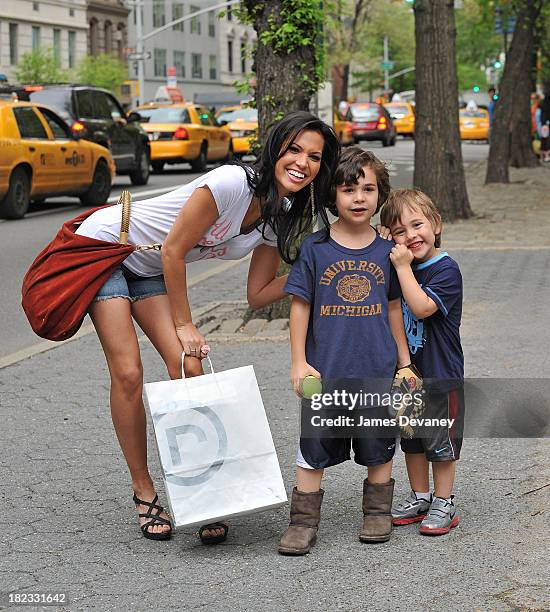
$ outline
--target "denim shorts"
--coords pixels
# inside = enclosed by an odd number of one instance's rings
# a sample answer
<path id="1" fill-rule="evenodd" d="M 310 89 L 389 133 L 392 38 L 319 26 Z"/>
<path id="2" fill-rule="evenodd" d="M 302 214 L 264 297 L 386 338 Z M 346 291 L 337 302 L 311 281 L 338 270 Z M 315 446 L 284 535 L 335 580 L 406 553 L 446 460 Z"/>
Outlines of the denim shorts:
<path id="1" fill-rule="evenodd" d="M 142 277 L 135 274 L 121 264 L 113 273 L 97 293 L 93 301 L 103 301 L 111 298 L 122 297 L 127 299 L 132 303 L 149 297 L 166 294 L 166 288 L 163 275 L 151 277 Z"/>

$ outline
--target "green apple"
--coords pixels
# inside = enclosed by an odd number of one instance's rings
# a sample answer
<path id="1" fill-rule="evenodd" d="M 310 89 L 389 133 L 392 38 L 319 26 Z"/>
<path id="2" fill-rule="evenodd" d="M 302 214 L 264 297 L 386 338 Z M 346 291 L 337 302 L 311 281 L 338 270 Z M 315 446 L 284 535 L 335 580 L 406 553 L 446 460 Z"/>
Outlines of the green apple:
<path id="1" fill-rule="evenodd" d="M 307 399 L 311 399 L 314 394 L 318 394 L 322 393 L 322 383 L 320 379 L 312 375 L 307 375 L 302 381 L 302 391 L 303 397 Z"/>

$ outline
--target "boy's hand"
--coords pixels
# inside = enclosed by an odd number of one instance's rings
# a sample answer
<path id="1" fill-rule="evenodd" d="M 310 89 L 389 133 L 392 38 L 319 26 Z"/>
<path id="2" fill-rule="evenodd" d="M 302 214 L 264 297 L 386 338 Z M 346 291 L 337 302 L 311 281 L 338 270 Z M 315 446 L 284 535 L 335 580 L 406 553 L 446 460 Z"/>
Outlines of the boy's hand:
<path id="1" fill-rule="evenodd" d="M 293 364 L 291 369 L 290 376 L 293 388 L 296 393 L 299 397 L 303 397 L 301 383 L 304 378 L 309 375 L 315 376 L 317 378 L 321 379 L 321 374 L 306 362 L 304 361 Z"/>
<path id="2" fill-rule="evenodd" d="M 414 255 L 405 245 L 401 244 L 396 244 L 392 249 L 390 253 L 390 260 L 393 265 L 396 269 L 400 267 L 406 266 L 410 266 L 414 259 Z"/>
<path id="3" fill-rule="evenodd" d="M 392 240 L 392 236 L 389 228 L 380 224 L 376 224 L 376 230 L 382 238 L 388 240 Z"/>

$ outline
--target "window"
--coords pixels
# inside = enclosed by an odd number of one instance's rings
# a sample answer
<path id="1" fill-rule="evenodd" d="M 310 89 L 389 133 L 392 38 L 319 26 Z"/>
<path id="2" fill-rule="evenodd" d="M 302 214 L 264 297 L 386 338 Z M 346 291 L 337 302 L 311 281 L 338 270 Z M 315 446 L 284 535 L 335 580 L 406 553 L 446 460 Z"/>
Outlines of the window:
<path id="1" fill-rule="evenodd" d="M 124 112 L 117 102 L 112 96 L 106 94 L 102 94 L 109 109 L 110 117 L 114 120 L 118 120 L 124 117 Z"/>
<path id="2" fill-rule="evenodd" d="M 39 3 L 37 2 L 33 2 L 33 11 L 39 11 Z"/>
<path id="3" fill-rule="evenodd" d="M 233 41 L 228 39 L 227 44 L 228 65 L 228 70 L 231 74 L 233 71 Z"/>
<path id="4" fill-rule="evenodd" d="M 61 63 L 61 29 L 53 29 L 53 53 L 55 61 L 59 66 Z"/>
<path id="5" fill-rule="evenodd" d="M 75 13 L 74 8 L 70 8 L 69 11 L 69 15 L 70 17 L 74 17 Z"/>
<path id="6" fill-rule="evenodd" d="M 111 21 L 106 21 L 104 25 L 104 45 L 105 53 L 110 54 L 112 51 L 113 34 L 112 25 Z"/>
<path id="7" fill-rule="evenodd" d="M 176 69 L 176 76 L 179 77 L 185 78 L 186 74 L 185 73 L 185 52 L 179 51 L 174 51 L 173 54 L 174 61 L 174 65 Z"/>
<path id="8" fill-rule="evenodd" d="M 75 65 L 76 47 L 76 32 L 72 31 L 68 31 L 68 67 L 72 69 Z"/>
<path id="9" fill-rule="evenodd" d="M 47 132 L 32 107 L 20 107 L 18 108 L 13 108 L 13 110 L 19 130 L 22 139 L 48 139 Z"/>
<path id="10" fill-rule="evenodd" d="M 192 53 L 192 78 L 202 78 L 202 55 L 200 54 Z"/>
<path id="11" fill-rule="evenodd" d="M 98 54 L 98 22 L 96 18 L 92 18 L 89 25 L 90 54 L 94 56 Z"/>
<path id="12" fill-rule="evenodd" d="M 232 7 L 230 4 L 227 8 L 226 12 L 227 18 L 228 21 L 232 21 Z"/>
<path id="13" fill-rule="evenodd" d="M 71 132 L 67 125 L 54 113 L 48 109 L 40 108 L 40 112 L 44 117 L 50 128 L 53 134 L 55 139 L 73 139 Z"/>
<path id="14" fill-rule="evenodd" d="M 157 28 L 165 25 L 165 5 L 164 0 L 153 0 L 153 27 Z"/>
<path id="15" fill-rule="evenodd" d="M 208 13 L 208 35 L 211 37 L 215 37 L 216 33 L 215 22 L 216 18 L 215 13 L 212 11 Z"/>
<path id="16" fill-rule="evenodd" d="M 141 109 L 139 113 L 142 119 L 141 123 L 192 123 L 188 112 L 186 109 L 165 107 L 161 107 L 154 109 Z"/>
<path id="17" fill-rule="evenodd" d="M 106 120 L 111 119 L 111 109 L 107 100 L 107 95 L 100 91 L 96 91 L 92 90 L 91 93 L 93 102 L 94 118 Z"/>
<path id="18" fill-rule="evenodd" d="M 201 28 L 200 17 L 194 17 L 191 19 L 190 26 L 190 31 L 192 34 L 196 34 L 200 35 L 201 33 Z M 190 13 L 194 13 L 200 10 L 200 7 L 199 7 L 192 5 L 190 7 Z"/>
<path id="19" fill-rule="evenodd" d="M 40 47 L 40 27 L 38 26 L 33 26 L 32 29 L 32 50 L 35 51 L 39 49 Z"/>
<path id="20" fill-rule="evenodd" d="M 91 92 L 90 90 L 77 90 L 76 95 L 78 114 L 78 118 L 94 118 L 94 113 L 93 104 Z"/>
<path id="21" fill-rule="evenodd" d="M 242 74 L 246 73 L 246 43 L 243 41 L 241 41 L 240 46 L 241 71 Z"/>
<path id="22" fill-rule="evenodd" d="M 9 35 L 10 57 L 10 65 L 18 65 L 18 25 L 10 22 L 9 27 Z"/>
<path id="23" fill-rule="evenodd" d="M 217 78 L 217 59 L 215 55 L 210 55 L 209 58 L 209 76 L 211 80 L 216 80 Z"/>
<path id="24" fill-rule="evenodd" d="M 172 20 L 174 20 L 183 17 L 184 13 L 184 7 L 182 3 L 177 3 L 175 2 L 172 6 Z M 172 30 L 184 32 L 184 22 L 172 26 Z"/>
<path id="25" fill-rule="evenodd" d="M 163 77 L 166 76 L 166 59 L 167 53 L 165 49 L 160 49 L 154 48 L 154 75 Z"/>

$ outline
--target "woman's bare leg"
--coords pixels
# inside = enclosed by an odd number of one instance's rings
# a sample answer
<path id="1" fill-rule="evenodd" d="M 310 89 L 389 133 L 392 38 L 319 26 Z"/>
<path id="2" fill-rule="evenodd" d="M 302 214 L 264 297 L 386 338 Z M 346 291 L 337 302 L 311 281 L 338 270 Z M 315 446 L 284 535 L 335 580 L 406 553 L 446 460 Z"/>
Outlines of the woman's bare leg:
<path id="1" fill-rule="evenodd" d="M 135 494 L 142 500 L 151 501 L 155 494 L 147 463 L 147 445 L 145 412 L 142 399 L 143 373 L 137 336 L 132 320 L 130 302 L 124 298 L 113 298 L 92 303 L 90 314 L 105 354 L 111 378 L 111 387 L 110 398 L 112 418 L 117 437 L 128 466 Z M 150 533 L 158 533 L 170 530 L 166 524 L 147 528 Z M 147 508 L 139 505 L 139 512 L 145 512 Z M 140 525 L 149 519 L 140 518 Z"/>

